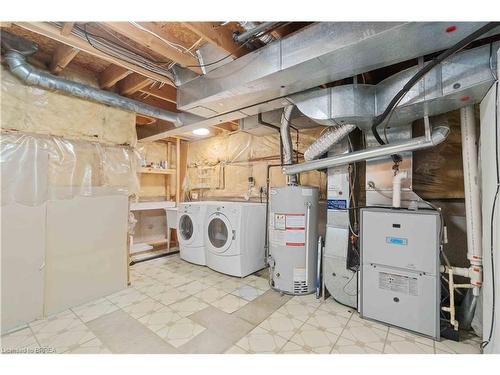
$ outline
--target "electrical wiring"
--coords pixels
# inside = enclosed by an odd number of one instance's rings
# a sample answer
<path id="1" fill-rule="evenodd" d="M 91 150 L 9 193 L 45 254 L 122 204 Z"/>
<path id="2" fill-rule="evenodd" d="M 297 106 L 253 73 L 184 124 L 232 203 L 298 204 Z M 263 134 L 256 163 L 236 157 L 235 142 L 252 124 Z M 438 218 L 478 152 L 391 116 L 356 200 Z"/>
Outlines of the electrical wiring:
<path id="1" fill-rule="evenodd" d="M 136 28 L 142 31 L 146 32 L 160 40 L 172 48 L 173 48 L 182 53 L 190 54 L 192 56 L 196 58 L 196 56 L 187 48 L 177 43 L 172 42 L 166 39 L 154 32 L 150 30 L 135 22 L 131 21 L 130 24 Z"/>
<path id="2" fill-rule="evenodd" d="M 446 50 L 431 61 L 418 71 L 403 87 L 392 99 L 382 114 L 379 115 L 375 118 L 371 128 L 373 134 L 375 138 L 380 145 L 384 145 L 385 143 L 380 136 L 377 130 L 377 128 L 388 116 L 396 107 L 397 103 L 401 100 L 401 98 L 407 94 L 414 85 L 435 67 L 445 60 L 464 48 L 480 36 L 500 25 L 500 22 L 490 22 L 485 25 L 461 40 L 451 47 Z"/>
<path id="3" fill-rule="evenodd" d="M 238 47 L 237 47 L 233 53 L 231 53 L 215 61 L 208 63 L 197 65 L 188 65 L 185 67 L 190 68 L 202 68 L 214 65 L 233 56 L 233 54 L 236 50 L 237 51 L 244 47 L 245 45 L 254 40 L 254 38 L 250 38 Z"/>
<path id="4" fill-rule="evenodd" d="M 90 33 L 86 29 L 86 24 L 84 24 L 83 29 L 76 25 L 73 30 L 75 31 L 76 35 L 86 40 L 92 47 L 101 52 L 113 57 L 130 63 L 134 65 L 155 73 L 160 74 L 170 81 L 175 87 L 175 82 L 170 78 L 171 72 L 158 66 L 159 65 L 169 64 L 171 62 L 161 62 L 148 60 L 141 55 L 129 50 L 128 50 L 104 37 Z M 99 44 L 102 47 L 98 47 Z"/>
<path id="5" fill-rule="evenodd" d="M 227 55 L 215 61 L 198 65 L 189 65 L 185 67 L 192 68 L 201 68 L 211 66 L 216 64 L 226 59 L 231 57 L 235 51 L 237 51 L 241 49 L 249 43 L 262 36 L 274 30 L 275 29 L 270 29 L 262 32 L 253 36 L 236 48 L 234 52 Z"/>

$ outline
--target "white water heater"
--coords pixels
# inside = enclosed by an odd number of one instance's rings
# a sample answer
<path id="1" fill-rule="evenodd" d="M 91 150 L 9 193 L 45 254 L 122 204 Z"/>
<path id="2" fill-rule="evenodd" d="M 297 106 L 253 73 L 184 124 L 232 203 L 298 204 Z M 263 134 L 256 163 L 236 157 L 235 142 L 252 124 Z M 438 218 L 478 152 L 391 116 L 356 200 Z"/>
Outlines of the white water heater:
<path id="1" fill-rule="evenodd" d="M 270 193 L 269 218 L 269 262 L 271 270 L 271 280 L 275 288 L 286 293 L 297 295 L 313 293 L 316 287 L 317 247 L 318 188 L 307 186 L 283 186 L 285 187 L 271 188 Z"/>

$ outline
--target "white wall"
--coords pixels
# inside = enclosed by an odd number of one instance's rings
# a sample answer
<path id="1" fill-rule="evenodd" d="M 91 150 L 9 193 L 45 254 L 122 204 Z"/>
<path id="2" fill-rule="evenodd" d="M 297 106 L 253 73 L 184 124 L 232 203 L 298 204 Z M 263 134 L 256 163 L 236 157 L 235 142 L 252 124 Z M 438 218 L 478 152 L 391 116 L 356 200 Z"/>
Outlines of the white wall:
<path id="1" fill-rule="evenodd" d="M 495 285 L 495 313 L 492 339 L 485 349 L 485 353 L 500 353 L 500 247 L 499 243 L 500 237 L 500 202 L 497 197 L 493 225 L 493 256 L 495 275 L 495 280 L 492 280 L 491 237 L 491 212 L 497 186 L 497 176 L 498 166 L 496 162 L 495 149 L 500 146 L 500 140 L 496 135 L 500 133 L 500 129 L 494 129 L 499 126 L 495 121 L 495 117 L 500 118 L 500 114 L 495 105 L 498 87 L 494 85 L 483 100 L 480 107 L 481 128 L 480 145 L 480 160 L 482 195 L 483 249 L 483 268 L 484 276 L 482 292 L 483 314 L 483 340 L 488 340 L 491 326 L 493 301 L 493 281 Z"/>

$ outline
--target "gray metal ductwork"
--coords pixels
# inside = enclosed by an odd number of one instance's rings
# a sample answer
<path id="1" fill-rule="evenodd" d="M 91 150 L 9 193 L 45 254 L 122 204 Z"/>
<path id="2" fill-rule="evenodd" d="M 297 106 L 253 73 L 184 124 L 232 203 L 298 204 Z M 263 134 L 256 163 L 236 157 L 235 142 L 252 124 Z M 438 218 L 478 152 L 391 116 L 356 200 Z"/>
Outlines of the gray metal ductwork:
<path id="1" fill-rule="evenodd" d="M 370 130 L 374 117 L 382 113 L 393 97 L 415 73 L 420 67 L 415 66 L 398 73 L 375 85 L 359 84 L 342 85 L 325 89 L 310 90 L 250 106 L 219 115 L 217 111 L 204 107 L 192 112 L 209 118 L 190 124 L 186 130 L 209 126 L 223 122 L 235 120 L 279 109 L 294 103 L 302 113 L 317 123 L 330 126 L 338 124 L 354 124 L 364 130 Z M 490 70 L 497 66 L 497 56 L 495 52 L 499 47 L 499 41 L 489 45 L 485 45 L 460 52 L 436 67 L 408 92 L 395 109 L 390 121 L 392 126 L 403 125 L 426 116 L 432 116 L 451 111 L 467 105 L 480 102 L 495 80 Z M 220 73 L 213 81 L 206 82 L 207 87 L 198 87 L 196 93 L 203 93 L 217 80 L 231 79 L 239 75 L 240 70 L 225 73 L 221 70 L 252 54 L 248 54 L 207 74 Z M 148 136 L 147 140 L 155 140 L 182 133 L 182 127 Z M 223 107 L 229 98 L 232 103 L 237 103 L 239 91 L 220 99 Z M 264 80 L 251 88 L 256 89 L 271 83 Z M 275 91 L 276 97 L 287 91 L 285 87 Z M 178 93 L 182 92 L 186 85 L 182 85 Z M 382 50 L 387 46 L 378 46 Z M 224 83 L 219 89 L 223 91 Z M 222 73 L 229 74 L 225 78 Z M 244 69 L 240 65 L 238 69 Z"/>
<path id="2" fill-rule="evenodd" d="M 500 45 L 499 41 L 491 44 L 460 52 L 444 63 L 436 67 L 423 78 L 420 83 L 407 93 L 394 110 L 390 120 L 391 126 L 406 124 L 426 116 L 431 116 L 454 110 L 463 106 L 479 102 L 494 82 L 494 78 L 491 72 L 491 66 L 495 67 L 497 63 L 495 53 L 490 57 L 492 51 L 496 51 Z M 375 85 L 357 84 L 346 85 L 317 90 L 294 95 L 289 97 L 302 113 L 316 122 L 325 125 L 354 123 L 363 130 L 369 130 L 375 117 L 383 112 L 396 92 L 415 74 L 420 67 L 416 66 L 397 73 Z"/>
<path id="3" fill-rule="evenodd" d="M 304 157 L 305 161 L 310 161 L 318 158 L 330 150 L 334 145 L 340 141 L 356 128 L 356 125 L 348 124 L 337 126 L 327 128 L 323 134 L 314 142 L 312 143 L 304 153 Z"/>
<path id="4" fill-rule="evenodd" d="M 28 85 L 37 86 L 46 89 L 60 91 L 82 99 L 103 104 L 163 120 L 173 123 L 177 127 L 189 122 L 199 121 L 200 117 L 187 113 L 177 113 L 168 111 L 107 91 L 102 90 L 86 85 L 72 81 L 47 73 L 36 68 L 29 64 L 26 60 L 26 55 L 33 54 L 36 50 L 36 46 L 30 42 L 31 46 L 24 40 L 3 32 L 2 35 L 2 47 L 7 51 L 4 58 L 12 74 Z M 18 49 L 20 45 L 23 49 Z"/>
<path id="5" fill-rule="evenodd" d="M 178 89 L 178 109 L 208 118 L 239 110 L 246 112 L 247 108 L 257 105 L 261 106 L 267 101 L 287 96 L 331 82 L 446 49 L 486 24 L 485 22 L 321 22 L 305 27 L 298 32 L 278 40 L 181 85 Z M 499 33 L 500 27 L 483 36 L 485 37 Z M 445 30 L 451 25 L 455 26 L 453 33 Z"/>
<path id="6" fill-rule="evenodd" d="M 449 127 L 440 126 L 433 129 L 430 139 L 424 136 L 415 138 L 408 141 L 396 142 L 382 146 L 353 152 L 318 160 L 283 167 L 283 173 L 287 175 L 295 175 L 303 172 L 328 168 L 365 160 L 397 154 L 403 152 L 419 150 L 435 146 L 443 142 L 447 137 L 450 131 Z"/>

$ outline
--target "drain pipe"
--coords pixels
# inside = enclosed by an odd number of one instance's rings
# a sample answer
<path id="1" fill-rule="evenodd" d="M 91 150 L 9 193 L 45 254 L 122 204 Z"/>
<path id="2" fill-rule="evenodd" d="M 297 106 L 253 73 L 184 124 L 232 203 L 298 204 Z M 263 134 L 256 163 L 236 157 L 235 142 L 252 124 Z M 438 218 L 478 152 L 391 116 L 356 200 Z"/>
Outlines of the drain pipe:
<path id="1" fill-rule="evenodd" d="M 474 107 L 470 105 L 460 109 L 461 119 L 462 151 L 463 161 L 464 186 L 467 232 L 467 239 L 468 251 L 467 256 L 470 262 L 471 267 L 476 268 L 482 268 L 482 242 L 481 210 L 478 171 L 477 149 L 476 145 L 477 141 L 475 128 L 474 111 Z M 481 285 L 481 280 L 476 280 L 471 278 L 471 282 L 475 286 L 473 290 L 475 296 L 479 296 L 479 289 Z"/>
<path id="2" fill-rule="evenodd" d="M 132 99 L 127 98 L 112 92 L 102 90 L 53 75 L 38 69 L 29 64 L 26 60 L 26 55 L 33 54 L 36 50 L 36 46 L 32 44 L 26 52 L 19 51 L 14 45 L 26 42 L 16 40 L 16 38 L 2 32 L 2 45 L 7 51 L 4 58 L 12 74 L 28 85 L 40 87 L 49 90 L 54 90 L 63 92 L 72 96 L 122 109 L 173 123 L 177 127 L 189 122 L 195 121 L 201 119 L 197 116 L 186 113 L 179 113 L 167 111 Z"/>
<path id="3" fill-rule="evenodd" d="M 284 108 L 281 119 L 280 133 L 283 146 L 283 164 L 292 166 L 293 162 L 293 149 L 290 131 L 290 121 L 292 112 L 294 108 L 294 105 L 289 105 Z M 297 174 L 288 174 L 287 181 L 287 185 L 297 185 Z"/>
<path id="4" fill-rule="evenodd" d="M 433 147 L 443 142 L 448 136 L 450 129 L 446 126 L 439 126 L 434 129 L 430 139 L 424 136 L 401 142 L 396 142 L 382 146 L 358 151 L 318 160 L 311 161 L 299 164 L 286 166 L 283 167 L 283 173 L 287 175 L 295 175 L 303 172 L 328 168 L 342 165 L 346 165 L 355 162 L 401 153 L 401 152 L 412 151 Z"/>
<path id="5" fill-rule="evenodd" d="M 478 298 L 482 284 L 483 273 L 482 266 L 482 237 L 480 195 L 478 173 L 477 148 L 477 141 L 475 128 L 474 107 L 470 105 L 460 109 L 461 121 L 462 150 L 463 164 L 464 186 L 467 234 L 467 257 L 470 263 L 469 268 L 445 266 L 441 266 L 441 272 L 447 273 L 450 285 L 452 284 L 454 275 L 465 277 L 470 279 L 470 284 L 464 284 L 462 287 L 472 288 L 472 295 L 468 292 L 458 311 L 459 320 L 462 327 L 469 327 L 473 318 Z M 450 298 L 450 305 L 446 311 L 450 311 L 450 314 L 454 315 L 456 308 L 453 301 Z M 455 327 L 458 330 L 458 320 Z"/>

